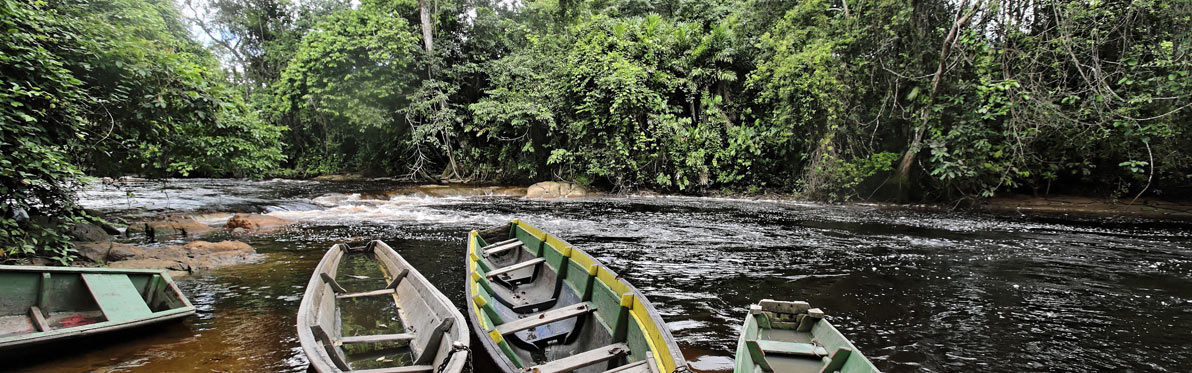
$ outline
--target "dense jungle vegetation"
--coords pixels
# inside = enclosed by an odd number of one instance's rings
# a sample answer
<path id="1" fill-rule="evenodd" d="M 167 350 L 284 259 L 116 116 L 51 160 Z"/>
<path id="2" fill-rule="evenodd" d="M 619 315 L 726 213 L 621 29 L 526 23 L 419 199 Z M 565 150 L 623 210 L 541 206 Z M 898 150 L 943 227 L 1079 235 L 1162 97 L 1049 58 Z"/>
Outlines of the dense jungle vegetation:
<path id="1" fill-rule="evenodd" d="M 0 0 L 0 200 L 0 240 L 11 254 L 70 250 L 57 230 L 37 228 L 29 216 L 51 216 L 63 222 L 89 219 L 73 204 L 72 191 L 85 176 L 304 176 L 351 172 L 425 180 L 527 182 L 557 178 L 617 191 L 792 193 L 823 200 L 955 201 L 1011 193 L 1072 193 L 1124 197 L 1186 194 L 1192 184 L 1192 4 L 1187 0 L 553 0 L 535 1 L 437 0 Z"/>

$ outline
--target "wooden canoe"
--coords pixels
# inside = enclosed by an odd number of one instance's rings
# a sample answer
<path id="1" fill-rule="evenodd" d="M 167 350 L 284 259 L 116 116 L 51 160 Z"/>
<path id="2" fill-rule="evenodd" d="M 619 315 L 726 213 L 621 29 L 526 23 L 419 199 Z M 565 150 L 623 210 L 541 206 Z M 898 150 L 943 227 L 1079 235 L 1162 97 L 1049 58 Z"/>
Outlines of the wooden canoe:
<path id="1" fill-rule="evenodd" d="M 810 307 L 808 303 L 799 301 L 777 301 L 766 299 L 750 307 L 743 326 L 736 353 L 735 373 L 777 372 L 781 373 L 828 372 L 862 373 L 879 372 L 865 356 L 842 334 L 826 320 L 821 310 Z"/>
<path id="2" fill-rule="evenodd" d="M 21 266 L 0 265 L 0 350 L 29 345 L 119 330 L 186 317 L 195 314 L 194 308 L 164 270 Z"/>
<path id="3" fill-rule="evenodd" d="M 451 302 L 420 273 L 390 247 L 381 241 L 373 241 L 366 246 L 364 255 L 370 255 L 377 263 L 387 285 L 380 289 L 346 289 L 338 283 L 336 276 L 341 261 L 350 249 L 347 245 L 339 244 L 332 247 L 316 267 L 299 308 L 297 326 L 300 343 L 314 370 L 320 372 L 358 371 L 363 372 L 438 372 L 441 365 L 446 361 L 444 372 L 461 372 L 468 364 L 469 337 L 462 314 Z M 343 335 L 344 325 L 341 319 L 341 307 L 351 299 L 363 297 L 386 297 L 392 299 L 403 329 L 399 334 L 389 331 L 365 335 Z M 412 357 L 410 365 L 356 370 L 352 368 L 345 350 L 348 346 L 364 344 L 392 345 L 407 348 Z"/>
<path id="4" fill-rule="evenodd" d="M 516 220 L 509 224 L 480 233 L 473 230 L 468 240 L 466 292 L 469 318 L 476 333 L 497 365 L 505 372 L 533 371 L 537 373 L 560 372 L 673 372 L 678 368 L 686 369 L 686 363 L 670 332 L 649 301 L 636 289 L 587 253 L 526 223 Z"/>

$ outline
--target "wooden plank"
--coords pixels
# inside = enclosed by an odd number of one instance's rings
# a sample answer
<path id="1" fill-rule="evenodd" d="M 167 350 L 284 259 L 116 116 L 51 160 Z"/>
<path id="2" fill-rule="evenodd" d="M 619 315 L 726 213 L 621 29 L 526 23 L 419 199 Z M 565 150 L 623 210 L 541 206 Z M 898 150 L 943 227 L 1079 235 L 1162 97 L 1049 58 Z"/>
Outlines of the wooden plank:
<path id="1" fill-rule="evenodd" d="M 30 315 L 35 325 L 40 332 L 45 332 L 50 330 L 50 327 L 47 322 L 43 314 L 41 309 L 37 306 L 32 306 L 30 309 Z"/>
<path id="2" fill-rule="evenodd" d="M 329 285 L 335 294 L 340 294 L 347 293 L 347 290 L 340 285 L 336 280 L 326 273 L 320 273 L 320 277 L 325 283 Z"/>
<path id="3" fill-rule="evenodd" d="M 774 372 L 774 370 L 766 359 L 765 354 L 756 340 L 746 340 L 746 348 L 754 364 L 764 372 Z"/>
<path id="4" fill-rule="evenodd" d="M 339 295 L 335 295 L 337 299 L 342 299 L 373 296 L 392 294 L 397 291 L 394 289 L 382 289 L 373 291 L 356 293 Z"/>
<path id="5" fill-rule="evenodd" d="M 497 269 L 494 270 L 487 273 L 486 277 L 490 277 L 489 278 L 504 274 L 521 269 L 541 264 L 545 262 L 545 258 L 537 258 L 527 261 L 518 263 Z"/>
<path id="6" fill-rule="evenodd" d="M 126 274 L 85 273 L 81 275 L 104 315 L 107 321 L 119 322 L 149 317 L 152 312 Z"/>
<path id="7" fill-rule="evenodd" d="M 759 304 L 762 310 L 777 313 L 798 314 L 807 312 L 810 308 L 809 303 L 802 301 L 779 301 L 768 299 L 764 299 L 759 302 Z"/>
<path id="8" fill-rule="evenodd" d="M 841 370 L 851 354 L 851 349 L 846 347 L 842 347 L 834 351 L 828 363 L 824 365 L 820 372 L 823 373 L 835 372 Z"/>
<path id="9" fill-rule="evenodd" d="M 619 343 L 584 352 L 564 358 L 552 361 L 529 368 L 528 371 L 539 373 L 568 372 L 578 369 L 610 360 L 629 353 L 627 345 L 623 343 Z"/>
<path id="10" fill-rule="evenodd" d="M 339 355 L 338 349 L 332 342 L 330 336 L 324 331 L 320 325 L 313 325 L 311 328 L 312 333 L 316 340 L 323 346 L 325 351 L 329 356 L 332 361 L 332 364 L 341 371 L 349 371 L 350 367 L 340 354 Z M 313 356 L 308 356 L 308 358 L 316 358 Z"/>
<path id="11" fill-rule="evenodd" d="M 504 323 L 496 326 L 498 332 L 504 335 L 548 324 L 565 319 L 583 315 L 595 310 L 585 303 L 580 305 L 550 310 L 523 318 Z"/>
<path id="12" fill-rule="evenodd" d="M 145 294 L 143 294 L 145 301 L 146 305 L 152 305 L 154 298 L 156 294 L 159 282 L 162 281 L 161 277 L 158 275 L 152 275 L 148 281 Z"/>
<path id="13" fill-rule="evenodd" d="M 483 250 L 483 252 L 486 256 L 491 255 L 502 253 L 521 246 L 523 245 L 520 241 L 505 244 L 488 249 Z"/>
<path id="14" fill-rule="evenodd" d="M 408 275 L 410 271 L 408 268 L 403 268 L 395 277 L 386 287 L 388 289 L 396 289 L 400 284 Z"/>
<path id="15" fill-rule="evenodd" d="M 480 250 L 487 250 L 504 245 L 519 241 L 517 238 L 513 238 L 487 245 L 481 248 Z"/>
<path id="16" fill-rule="evenodd" d="M 404 373 L 427 372 L 433 371 L 434 367 L 430 365 L 414 365 L 412 366 L 392 367 L 361 370 L 353 370 L 350 372 L 367 373 Z"/>
<path id="17" fill-rule="evenodd" d="M 810 343 L 802 343 L 766 340 L 756 340 L 757 343 L 761 350 L 768 354 L 770 353 L 814 357 L 818 358 L 823 356 L 827 356 L 828 352 L 824 347 L 815 345 Z"/>
<path id="18" fill-rule="evenodd" d="M 451 318 L 444 318 L 432 332 L 431 336 L 427 340 L 420 350 L 414 352 L 417 354 L 414 364 L 418 365 L 431 364 L 435 357 L 444 336 L 454 323 L 455 319 Z"/>
<path id="19" fill-rule="evenodd" d="M 392 342 L 409 341 L 415 339 L 415 334 L 409 333 L 402 333 L 398 334 L 384 334 L 360 336 L 345 336 L 340 340 L 343 344 L 362 343 Z"/>
<path id="20" fill-rule="evenodd" d="M 51 274 L 48 272 L 43 272 L 41 278 L 39 289 L 38 300 L 37 305 L 44 309 L 50 309 L 49 300 L 49 294 L 51 291 L 51 283 L 50 285 Z"/>

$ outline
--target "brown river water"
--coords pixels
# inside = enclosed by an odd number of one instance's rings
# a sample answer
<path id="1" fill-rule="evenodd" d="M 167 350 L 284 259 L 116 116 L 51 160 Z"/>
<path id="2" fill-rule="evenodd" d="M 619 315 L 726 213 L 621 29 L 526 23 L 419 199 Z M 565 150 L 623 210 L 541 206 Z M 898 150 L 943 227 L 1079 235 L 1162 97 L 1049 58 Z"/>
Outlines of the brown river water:
<path id="1" fill-rule="evenodd" d="M 462 189 L 430 196 L 399 184 L 378 182 L 191 180 L 93 185 L 81 194 L 84 206 L 123 216 L 187 213 L 216 226 L 232 212 L 263 212 L 299 222 L 288 231 L 250 236 L 217 235 L 206 239 L 241 239 L 266 255 L 261 262 L 196 273 L 177 282 L 198 309 L 197 316 L 177 323 L 81 341 L 6 361 L 0 370 L 160 372 L 168 371 L 241 372 L 305 371 L 308 363 L 299 346 L 294 325 L 299 302 L 314 265 L 332 244 L 380 239 L 390 244 L 463 309 L 464 237 L 469 230 L 490 227 L 516 218 L 530 222 L 582 248 L 636 285 L 661 313 L 695 371 L 731 371 L 737 335 L 748 305 L 764 298 L 805 300 L 816 306 L 883 371 L 1136 371 L 1187 372 L 1192 360 L 1192 223 L 1125 219 L 1003 216 L 968 213 L 948 213 L 796 202 L 674 197 L 601 198 L 578 200 L 537 200 L 485 194 L 502 189 Z M 362 324 L 393 327 L 384 305 L 365 305 L 350 314 Z M 378 351 L 366 356 L 401 360 L 401 352 Z"/>

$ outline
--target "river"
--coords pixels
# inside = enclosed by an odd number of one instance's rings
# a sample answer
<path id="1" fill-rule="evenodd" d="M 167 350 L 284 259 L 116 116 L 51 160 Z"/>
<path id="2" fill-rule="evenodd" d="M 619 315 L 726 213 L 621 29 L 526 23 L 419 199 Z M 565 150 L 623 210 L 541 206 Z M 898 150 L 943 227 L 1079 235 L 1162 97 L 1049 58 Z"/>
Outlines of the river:
<path id="1" fill-rule="evenodd" d="M 178 281 L 199 311 L 196 317 L 144 334 L 118 336 L 76 352 L 25 362 L 29 371 L 305 371 L 307 362 L 298 344 L 293 321 L 305 284 L 318 259 L 333 243 L 381 239 L 392 245 L 462 309 L 464 237 L 469 230 L 488 228 L 515 218 L 525 220 L 582 248 L 636 285 L 662 314 L 694 371 L 730 371 L 739 328 L 748 305 L 764 298 L 805 300 L 817 307 L 883 371 L 1083 371 L 1116 370 L 1186 372 L 1192 356 L 1192 223 L 1125 219 L 1006 216 L 952 212 L 929 212 L 871 206 L 685 197 L 598 198 L 574 200 L 527 200 L 501 188 L 428 190 L 387 182 L 256 181 L 191 179 L 92 185 L 82 192 L 82 205 L 112 214 L 131 216 L 184 213 L 216 226 L 232 212 L 262 212 L 299 222 L 291 229 L 272 234 L 233 236 L 221 233 L 210 239 L 242 239 L 266 255 L 261 262 L 202 272 Z"/>

